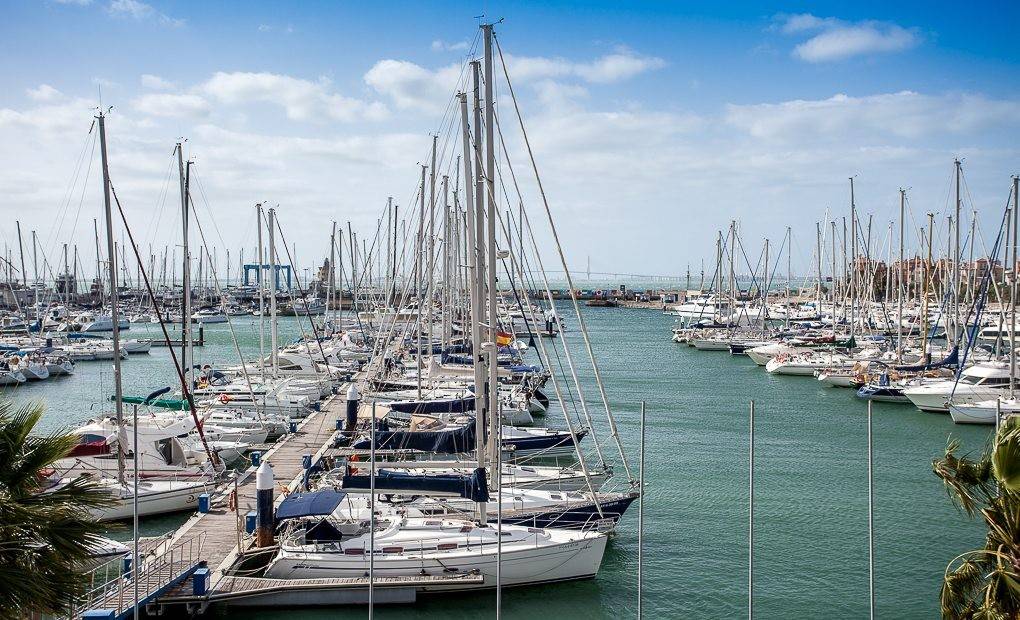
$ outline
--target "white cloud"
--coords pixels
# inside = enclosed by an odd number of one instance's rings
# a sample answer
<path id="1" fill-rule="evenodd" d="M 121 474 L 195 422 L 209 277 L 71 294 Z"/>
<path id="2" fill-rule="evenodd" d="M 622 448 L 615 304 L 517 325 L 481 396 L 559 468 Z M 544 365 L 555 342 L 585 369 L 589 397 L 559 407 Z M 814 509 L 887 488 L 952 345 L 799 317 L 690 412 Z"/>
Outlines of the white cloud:
<path id="1" fill-rule="evenodd" d="M 579 85 L 559 83 L 553 80 L 542 80 L 533 85 L 539 102 L 548 107 L 555 107 L 564 109 L 568 106 L 577 106 L 579 100 L 588 98 L 589 94 L 587 89 Z"/>
<path id="2" fill-rule="evenodd" d="M 122 17 L 128 17 L 140 21 L 154 20 L 163 25 L 171 27 L 180 27 L 185 24 L 185 20 L 171 17 L 159 11 L 150 5 L 138 0 L 111 0 L 107 10 L 112 15 Z"/>
<path id="3" fill-rule="evenodd" d="M 89 120 L 94 113 L 96 102 L 81 98 L 76 98 L 56 104 L 46 104 L 20 111 L 8 108 L 0 108 L 0 127 L 16 128 L 38 130 L 48 134 L 65 132 L 88 127 Z"/>
<path id="4" fill-rule="evenodd" d="M 206 116 L 210 113 L 210 107 L 207 101 L 199 95 L 189 94 L 150 93 L 141 96 L 132 101 L 132 105 L 137 111 L 150 116 L 188 118 L 198 118 Z"/>
<path id="5" fill-rule="evenodd" d="M 458 62 L 433 70 L 409 61 L 388 59 L 377 62 L 364 76 L 365 82 L 378 93 L 391 98 L 398 108 L 441 113 L 458 87 L 458 79 L 469 80 L 468 73 Z M 665 62 L 659 58 L 638 55 L 626 49 L 622 49 L 588 62 L 574 62 L 560 58 L 534 57 L 506 55 L 508 71 L 515 84 L 528 83 L 541 83 L 540 87 L 545 94 L 551 94 L 548 81 L 552 79 L 577 79 L 590 83 L 604 84 L 626 80 L 639 74 L 665 66 Z M 496 60 L 497 75 L 503 71 Z"/>
<path id="6" fill-rule="evenodd" d="M 573 77 L 594 83 L 609 83 L 626 80 L 642 73 L 664 67 L 666 63 L 662 58 L 639 55 L 626 49 L 622 49 L 588 62 L 575 62 L 560 58 L 530 57 L 507 55 L 506 59 L 511 79 L 518 81 L 562 77 Z"/>
<path id="7" fill-rule="evenodd" d="M 1008 141 L 1020 128 L 1020 100 L 992 98 L 981 94 L 897 92 L 726 106 L 695 114 L 674 103 L 621 104 L 595 96 L 597 77 L 620 79 L 631 70 L 595 69 L 596 60 L 531 62 L 517 90 L 534 151 L 569 260 L 575 266 L 588 253 L 621 272 L 681 274 L 688 260 L 695 272 L 701 256 L 712 257 L 714 231 L 737 217 L 748 232 L 778 240 L 793 223 L 799 263 L 809 264 L 815 224 L 829 207 L 844 204 L 846 176 L 858 174 L 859 205 L 884 223 L 884 197 L 893 209 L 898 186 L 912 186 L 911 202 L 926 209 L 940 209 L 953 155 L 965 156 L 968 188 L 982 214 L 991 213 L 1020 153 Z M 461 73 L 457 64 L 430 69 L 392 59 L 378 63 L 365 75 L 366 86 L 401 113 L 389 116 L 386 123 L 363 123 L 380 104 L 371 98 L 342 96 L 332 82 L 270 73 L 221 73 L 161 91 L 125 83 L 117 91 L 130 105 L 118 104 L 108 121 L 112 175 L 137 236 L 161 245 L 176 236 L 171 205 L 155 228 L 173 139 L 184 134 L 202 187 L 200 217 L 213 217 L 231 250 L 253 247 L 251 204 L 265 199 L 280 203 L 281 224 L 307 267 L 327 247 L 324 223 L 339 216 L 370 236 L 386 196 L 394 195 L 403 217 L 411 217 L 410 202 L 430 141 L 423 133 L 435 124 Z M 0 186 L 21 205 L 21 227 L 47 234 L 84 144 L 96 103 L 55 82 L 67 94 L 50 101 L 30 101 L 21 108 L 0 108 Z M 500 122 L 524 197 L 536 228 L 544 217 L 509 102 L 499 99 Z M 91 243 L 91 221 L 101 207 L 94 163 L 84 201 L 76 192 L 73 205 L 83 204 L 77 232 L 54 236 L 62 242 Z M 357 179 L 337 195 L 336 179 Z M 455 153 L 443 156 L 451 166 Z"/>
<path id="8" fill-rule="evenodd" d="M 377 62 L 364 76 L 364 81 L 378 93 L 391 98 L 398 108 L 426 113 L 440 112 L 455 93 L 462 72 L 460 64 L 452 64 L 437 70 L 426 69 L 412 62 L 387 59 Z"/>
<path id="9" fill-rule="evenodd" d="M 1020 125 L 1020 102 L 1005 100 L 992 100 L 980 95 L 950 95 L 932 96 L 909 91 L 894 93 L 855 97 L 840 94 L 824 100 L 795 100 L 774 104 L 732 105 L 727 107 L 725 118 L 728 123 L 754 137 L 791 143 L 844 140 L 851 136 L 858 140 L 888 137 L 919 139 L 937 133 L 969 133 L 981 131 L 990 127 Z"/>
<path id="10" fill-rule="evenodd" d="M 33 89 L 31 88 L 26 90 L 27 95 L 33 100 L 41 102 L 51 102 L 59 99 L 63 97 L 62 93 L 58 90 L 47 84 L 42 84 Z"/>
<path id="11" fill-rule="evenodd" d="M 259 24 L 257 28 L 258 32 L 263 33 L 275 31 L 279 30 L 285 34 L 292 34 L 295 30 L 292 24 L 288 24 L 281 28 L 274 27 L 273 25 L 262 23 L 264 24 Z"/>
<path id="12" fill-rule="evenodd" d="M 839 25 L 839 20 L 832 18 L 821 18 L 811 14 L 795 14 L 793 15 L 783 15 L 777 16 L 780 22 L 779 26 L 781 31 L 786 34 L 792 34 L 801 32 L 818 30 L 824 27 L 833 27 Z"/>
<path id="13" fill-rule="evenodd" d="M 469 43 L 466 41 L 462 41 L 454 43 L 448 43 L 442 40 L 436 39 L 438 40 L 433 40 L 430 47 L 432 51 L 440 52 L 457 51 L 467 51 L 469 48 Z"/>
<path id="14" fill-rule="evenodd" d="M 387 112 L 384 105 L 376 102 L 368 102 L 344 96 L 334 92 L 331 82 L 324 77 L 314 82 L 285 75 L 262 72 L 258 73 L 244 72 L 217 72 L 199 88 L 202 92 L 223 103 L 235 105 L 257 102 L 280 105 L 285 109 L 288 118 L 300 121 L 342 121 L 347 122 L 364 119 L 377 120 L 384 118 Z"/>
<path id="15" fill-rule="evenodd" d="M 817 33 L 795 47 L 793 51 L 794 57 L 813 63 L 841 60 L 855 56 L 903 51 L 914 47 L 920 43 L 920 37 L 915 29 L 908 29 L 892 23 L 870 20 L 858 22 L 850 22 L 830 17 L 823 18 L 808 14 L 777 16 L 780 31 L 789 35 L 809 33 Z"/>
<path id="16" fill-rule="evenodd" d="M 147 74 L 143 74 L 140 79 L 143 87 L 153 90 L 173 90 L 177 88 L 176 83 L 155 75 Z"/>
<path id="17" fill-rule="evenodd" d="M 665 67 L 666 62 L 660 58 L 640 56 L 627 52 L 622 52 L 604 56 L 590 63 L 577 64 L 574 68 L 576 74 L 587 81 L 597 83 L 609 83 L 625 80 L 645 72 Z"/>

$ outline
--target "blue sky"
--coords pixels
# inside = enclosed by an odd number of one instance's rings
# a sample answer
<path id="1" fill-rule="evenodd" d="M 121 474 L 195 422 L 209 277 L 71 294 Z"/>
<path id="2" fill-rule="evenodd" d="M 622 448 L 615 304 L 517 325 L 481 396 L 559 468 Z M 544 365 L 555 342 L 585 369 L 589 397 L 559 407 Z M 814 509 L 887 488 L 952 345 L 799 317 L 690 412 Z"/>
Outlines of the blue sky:
<path id="1" fill-rule="evenodd" d="M 176 220 L 164 196 L 169 152 L 176 137 L 185 136 L 202 178 L 212 219 L 224 246 L 252 245 L 252 203 L 263 200 L 280 203 L 282 223 L 309 262 L 325 252 L 328 220 L 349 220 L 368 234 L 389 194 L 408 202 L 432 131 L 437 130 L 480 14 L 505 20 L 497 27 L 528 120 L 554 210 L 574 267 L 591 255 L 592 270 L 659 274 L 676 273 L 711 256 L 715 231 L 737 218 L 750 254 L 766 235 L 778 244 L 786 226 L 794 226 L 794 264 L 810 266 L 815 222 L 847 207 L 847 177 L 856 174 L 859 204 L 883 232 L 895 213 L 898 186 L 910 187 L 911 213 L 918 222 L 928 210 L 944 213 L 953 156 L 965 157 L 968 211 L 976 208 L 987 229 L 996 220 L 1018 162 L 1017 5 L 1009 3 L 612 3 L 608 2 L 478 3 L 205 3 L 122 0 L 7 2 L 0 30 L 5 58 L 0 99 L 0 180 L 24 228 L 38 230 L 52 261 L 61 243 L 72 239 L 89 248 L 92 218 L 100 214 L 95 185 L 69 190 L 100 87 L 111 114 L 111 169 L 130 214 L 156 246 L 173 241 Z M 13 216 L 0 223 L 2 241 L 13 242 Z M 526 164 L 515 140 L 512 157 L 521 170 Z M 540 207 L 528 186 L 529 207 Z"/>

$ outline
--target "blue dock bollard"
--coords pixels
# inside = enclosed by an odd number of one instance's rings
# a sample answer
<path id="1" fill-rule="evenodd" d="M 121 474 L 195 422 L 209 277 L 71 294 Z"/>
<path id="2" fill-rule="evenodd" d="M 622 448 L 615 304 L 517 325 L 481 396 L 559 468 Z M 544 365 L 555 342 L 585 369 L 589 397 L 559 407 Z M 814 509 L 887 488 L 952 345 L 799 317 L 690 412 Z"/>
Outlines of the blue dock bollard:
<path id="1" fill-rule="evenodd" d="M 335 430 L 343 430 L 343 420 L 342 420 L 338 418 L 335 422 Z"/>
<path id="2" fill-rule="evenodd" d="M 208 493 L 203 493 L 198 496 L 198 511 L 201 513 L 208 513 L 210 509 L 210 497 Z"/>
<path id="3" fill-rule="evenodd" d="M 289 425 L 289 432 L 292 433 L 296 433 L 298 425 L 296 421 L 291 421 Z"/>
<path id="4" fill-rule="evenodd" d="M 257 515 L 256 511 L 250 511 L 246 513 L 245 520 L 245 532 L 250 535 L 254 533 L 256 526 Z"/>
<path id="5" fill-rule="evenodd" d="M 249 456 L 253 467 L 258 468 L 261 463 L 262 452 L 257 450 L 251 452 Z"/>
<path id="6" fill-rule="evenodd" d="M 307 470 L 312 467 L 312 456 L 308 454 L 302 455 L 302 465 L 303 469 Z"/>
<path id="7" fill-rule="evenodd" d="M 207 594 L 208 590 L 210 571 L 207 567 L 201 567 L 196 569 L 192 577 L 193 595 L 198 596 L 204 596 Z"/>

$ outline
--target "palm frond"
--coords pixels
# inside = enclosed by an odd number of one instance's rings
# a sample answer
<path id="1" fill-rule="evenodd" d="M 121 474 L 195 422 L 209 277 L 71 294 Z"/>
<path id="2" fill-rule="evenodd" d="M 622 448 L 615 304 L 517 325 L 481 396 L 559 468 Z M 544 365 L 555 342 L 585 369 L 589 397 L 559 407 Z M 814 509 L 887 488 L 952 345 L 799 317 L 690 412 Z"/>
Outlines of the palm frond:
<path id="1" fill-rule="evenodd" d="M 91 509 L 109 506 L 116 500 L 99 482 L 83 476 L 51 489 L 42 489 L 40 471 L 52 467 L 55 461 L 66 456 L 77 442 L 76 436 L 60 433 L 36 435 L 32 432 L 45 411 L 39 403 L 29 403 L 17 407 L 8 401 L 0 401 L 0 618 L 23 618 L 35 613 L 56 614 L 66 611 L 74 596 L 85 587 L 84 569 L 91 555 L 90 546 L 106 528 L 91 515 Z"/>

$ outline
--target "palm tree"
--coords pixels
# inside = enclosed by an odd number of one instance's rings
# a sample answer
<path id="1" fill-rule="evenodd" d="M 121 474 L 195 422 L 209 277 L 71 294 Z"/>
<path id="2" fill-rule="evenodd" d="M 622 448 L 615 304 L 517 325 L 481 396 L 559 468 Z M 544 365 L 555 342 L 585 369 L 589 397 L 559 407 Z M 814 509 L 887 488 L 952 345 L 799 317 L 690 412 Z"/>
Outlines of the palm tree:
<path id="1" fill-rule="evenodd" d="M 958 456 L 959 442 L 953 439 L 948 443 L 944 457 L 933 461 L 933 471 L 944 483 L 953 502 L 971 517 L 980 514 L 988 528 L 984 547 L 967 552 L 953 559 L 946 568 L 940 599 L 943 617 L 957 619 L 991 619 L 1020 617 L 1020 421 L 1011 417 L 1001 427 L 993 442 L 992 449 L 977 460 Z"/>
<path id="2" fill-rule="evenodd" d="M 73 599 L 84 588 L 90 548 L 104 528 L 90 513 L 90 509 L 111 505 L 112 496 L 88 478 L 79 478 L 50 492 L 43 492 L 46 480 L 43 472 L 68 454 L 79 440 L 73 435 L 58 433 L 47 435 L 31 434 L 44 412 L 42 405 L 33 403 L 16 406 L 8 401 L 0 401 L 0 618 L 23 618 L 42 613 L 55 614 L 67 610 Z"/>

